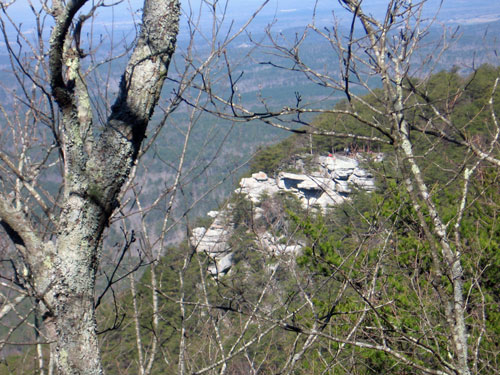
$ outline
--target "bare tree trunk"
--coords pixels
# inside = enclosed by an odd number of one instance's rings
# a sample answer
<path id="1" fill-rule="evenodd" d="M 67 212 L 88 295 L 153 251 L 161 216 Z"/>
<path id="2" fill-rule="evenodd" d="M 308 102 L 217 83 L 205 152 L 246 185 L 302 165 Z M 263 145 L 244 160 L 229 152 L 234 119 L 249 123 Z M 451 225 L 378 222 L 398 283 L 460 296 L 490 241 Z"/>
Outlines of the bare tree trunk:
<path id="1" fill-rule="evenodd" d="M 145 0 L 140 35 L 121 80 L 119 92 L 106 125 L 99 136 L 93 128 L 92 108 L 83 75 L 80 71 L 80 60 L 83 56 L 79 44 L 79 28 L 72 25 L 86 21 L 97 8 L 92 8 L 90 15 L 77 15 L 88 0 L 60 1 L 54 0 L 51 12 L 56 21 L 50 39 L 49 65 L 52 94 L 62 114 L 62 122 L 59 141 L 64 167 L 64 188 L 60 216 L 55 222 L 55 242 L 43 243 L 21 210 L 12 202 L 0 201 L 0 219 L 13 238 L 32 275 L 35 293 L 43 304 L 44 320 L 58 374 L 103 374 L 96 328 L 94 294 L 95 280 L 102 234 L 114 209 L 118 206 L 117 197 L 130 172 L 139 152 L 149 122 L 159 98 L 176 42 L 180 10 L 178 0 Z"/>
<path id="2" fill-rule="evenodd" d="M 57 247 L 54 263 L 50 294 L 53 324 L 55 363 L 59 374 L 102 374 L 99 349 L 96 333 L 96 327 L 94 305 L 94 290 L 100 233 L 102 230 L 99 225 L 98 214 L 100 210 L 79 197 L 69 197 L 68 202 L 72 207 L 63 213 L 60 223 L 64 228 L 58 236 Z"/>

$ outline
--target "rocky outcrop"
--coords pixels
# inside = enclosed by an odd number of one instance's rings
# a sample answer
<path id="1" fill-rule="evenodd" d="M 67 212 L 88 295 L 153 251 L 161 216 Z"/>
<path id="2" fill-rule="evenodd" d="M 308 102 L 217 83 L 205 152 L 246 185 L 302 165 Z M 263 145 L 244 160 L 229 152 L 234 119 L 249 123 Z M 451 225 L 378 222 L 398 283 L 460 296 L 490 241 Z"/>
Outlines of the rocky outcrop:
<path id="1" fill-rule="evenodd" d="M 268 178 L 267 174 L 263 172 L 255 173 L 249 178 L 242 178 L 240 182 L 240 188 L 235 190 L 236 193 L 241 193 L 247 196 L 252 202 L 257 203 L 261 200 L 261 198 L 264 194 L 272 196 L 279 191 L 279 189 L 274 179 Z"/>
<path id="2" fill-rule="evenodd" d="M 303 247 L 302 243 L 298 243 L 291 241 L 286 241 L 284 237 L 277 237 L 268 232 L 264 232 L 257 235 L 257 240 L 261 248 L 265 249 L 272 255 L 282 255 L 287 254 L 296 255 L 300 254 Z"/>
<path id="3" fill-rule="evenodd" d="M 241 179 L 240 186 L 236 191 L 245 195 L 255 203 L 259 202 L 263 194 L 272 195 L 280 191 L 289 191 L 295 194 L 301 201 L 304 208 L 319 206 L 324 210 L 330 206 L 338 205 L 347 199 L 352 191 L 352 187 L 370 191 L 375 188 L 373 176 L 359 166 L 359 162 L 357 158 L 340 155 L 318 156 L 316 162 L 316 170 L 307 174 L 300 174 L 285 172 L 280 172 L 276 178 L 270 178 L 263 172 L 255 173 L 251 177 Z"/>
<path id="4" fill-rule="evenodd" d="M 374 176 L 359 166 L 360 158 L 341 155 L 316 156 L 313 170 L 309 173 L 300 174 L 287 172 L 281 172 L 274 178 L 268 177 L 264 172 L 254 173 L 251 177 L 241 179 L 240 187 L 235 191 L 244 195 L 255 204 L 259 203 L 264 195 L 271 196 L 281 191 L 290 192 L 299 198 L 304 208 L 317 207 L 323 210 L 341 203 L 350 198 L 353 189 L 361 189 L 369 191 L 375 190 Z M 233 255 L 228 241 L 233 231 L 231 208 L 229 204 L 223 211 L 212 211 L 207 214 L 215 219 L 209 228 L 196 228 L 192 231 L 191 242 L 198 252 L 205 252 L 213 262 L 207 269 L 216 278 L 228 272 L 232 265 Z M 264 232 L 256 235 L 260 246 L 273 255 L 286 254 L 299 254 L 302 248 L 301 244 L 288 241 L 282 238 L 277 238 L 269 232 Z M 374 160 L 378 161 L 382 159 L 384 155 L 376 154 Z M 261 215 L 262 208 L 255 209 L 254 215 Z"/>
<path id="5" fill-rule="evenodd" d="M 214 222 L 208 229 L 201 227 L 193 229 L 190 240 L 193 246 L 195 246 L 197 251 L 205 253 L 211 261 L 206 270 L 216 278 L 225 275 L 230 269 L 233 263 L 233 255 L 232 250 L 228 245 L 228 240 L 232 233 L 233 224 L 227 221 L 226 213 L 228 209 L 221 211 L 211 211 L 211 213 L 216 215 Z M 303 246 L 299 243 L 284 241 L 284 238 L 275 236 L 268 232 L 256 233 L 256 238 L 259 248 L 266 249 L 270 255 L 279 255 L 290 254 L 295 255 L 299 254 Z"/>
<path id="6" fill-rule="evenodd" d="M 232 264 L 232 252 L 228 245 L 228 241 L 232 233 L 233 227 L 230 214 L 231 209 L 230 205 L 226 210 L 218 211 L 211 211 L 206 215 L 215 219 L 208 229 L 203 227 L 193 228 L 190 240 L 192 244 L 198 252 L 203 252 L 212 260 L 212 264 L 209 265 L 208 270 L 212 275 L 218 275 L 225 274 L 230 268 Z"/>

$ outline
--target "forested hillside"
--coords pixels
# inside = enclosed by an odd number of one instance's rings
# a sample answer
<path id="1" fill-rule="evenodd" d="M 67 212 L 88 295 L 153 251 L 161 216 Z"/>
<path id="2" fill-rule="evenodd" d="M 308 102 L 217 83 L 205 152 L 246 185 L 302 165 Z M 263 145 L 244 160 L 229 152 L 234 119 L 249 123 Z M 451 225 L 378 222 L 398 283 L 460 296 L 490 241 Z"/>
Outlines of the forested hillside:
<path id="1" fill-rule="evenodd" d="M 384 153 L 384 161 L 366 165 L 376 177 L 377 189 L 370 193 L 360 191 L 348 201 L 325 211 L 303 208 L 292 194 L 263 196 L 256 206 L 246 196 L 234 195 L 221 209 L 228 209 L 230 235 L 228 243 L 234 254 L 234 264 L 227 275 L 214 279 L 207 271 L 212 259 L 187 242 L 169 249 L 157 267 L 159 295 L 159 322 L 154 331 L 150 274 L 146 273 L 132 291 L 124 294 L 101 313 L 101 327 L 108 327 L 118 318 L 121 327 L 103 335 L 108 373 L 137 373 L 137 332 L 145 342 L 158 334 L 161 357 L 154 365 L 153 373 L 176 371 L 182 349 L 188 373 L 218 373 L 223 369 L 229 374 L 272 373 L 317 374 L 379 374 L 450 373 L 455 350 L 449 344 L 454 333 L 447 318 L 447 294 L 453 285 L 438 266 L 433 242 L 428 239 L 414 206 L 414 198 L 405 190 L 397 167 L 398 159 L 388 146 L 353 140 L 339 142 L 327 137 L 313 137 L 294 135 L 278 144 L 262 149 L 251 163 L 251 171 L 262 170 L 271 175 L 295 169 L 295 161 L 311 155 L 341 152 L 347 147 L 361 156 L 376 150 Z M 500 310 L 499 290 L 500 258 L 498 252 L 500 237 L 500 196 L 498 167 L 481 166 L 467 188 L 470 194 L 465 209 L 456 203 L 462 201 L 464 185 L 459 175 L 479 161 L 450 137 L 463 134 L 479 143 L 487 143 L 495 129 L 487 104 L 500 69 L 483 65 L 472 75 L 462 76 L 453 71 L 436 74 L 427 83 L 425 95 L 443 109 L 452 110 L 455 127 L 447 140 L 420 133 L 415 140 L 415 156 L 432 191 L 432 197 L 462 258 L 466 319 L 472 364 L 478 373 L 498 373 Z M 303 248 L 300 254 L 277 254 L 256 240 L 264 230 L 282 239 L 283 244 L 300 243 Z M 332 115 L 322 115 L 313 120 L 317 126 L 332 131 L 362 128 L 360 123 Z M 424 127 L 430 114 L 417 106 L 408 112 L 416 128 Z M 423 212 L 425 224 L 432 226 L 430 214 Z M 343 108 L 346 104 L 341 102 L 335 108 Z M 496 99 L 495 112 L 500 108 Z M 416 103 L 424 99 L 415 96 Z M 255 216 L 263 208 L 263 215 Z"/>
<path id="2" fill-rule="evenodd" d="M 500 254 L 499 188 L 500 154 L 498 31 L 500 7 L 492 0 L 481 3 L 401 0 L 288 2 L 248 0 L 254 7 L 233 19 L 235 0 L 151 0 L 108 3 L 103 0 L 17 0 L 0 3 L 0 291 L 0 374 L 78 375 L 129 374 L 406 374 L 471 375 L 500 373 Z"/>

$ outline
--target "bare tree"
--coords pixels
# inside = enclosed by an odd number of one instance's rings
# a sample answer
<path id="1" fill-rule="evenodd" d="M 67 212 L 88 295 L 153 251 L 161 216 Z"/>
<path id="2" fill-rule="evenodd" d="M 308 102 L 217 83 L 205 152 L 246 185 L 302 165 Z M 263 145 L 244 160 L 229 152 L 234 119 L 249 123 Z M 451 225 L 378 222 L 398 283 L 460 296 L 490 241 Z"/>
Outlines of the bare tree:
<path id="1" fill-rule="evenodd" d="M 258 119 L 272 126 L 304 134 L 318 134 L 361 142 L 384 144 L 395 156 L 393 168 L 409 199 L 394 208 L 394 217 L 401 217 L 401 210 L 411 210 L 414 217 L 415 230 L 424 246 L 414 248 L 431 259 L 430 269 L 416 261 L 416 274 L 409 278 L 408 294 L 415 295 L 421 325 L 412 332 L 400 325 L 403 314 L 392 296 L 385 293 L 383 278 L 390 256 L 388 250 L 397 251 L 397 238 L 393 224 L 379 228 L 381 216 L 369 223 L 369 231 L 359 237 L 370 236 L 375 227 L 380 229 L 377 236 L 378 255 L 361 287 L 352 276 L 352 270 L 331 264 L 331 277 L 343 280 L 337 287 L 338 299 L 333 297 L 332 310 L 325 320 L 320 319 L 317 308 L 311 303 L 312 316 L 320 320 L 305 326 L 295 325 L 295 329 L 308 338 L 297 353 L 299 359 L 318 337 L 338 344 L 337 348 L 356 347 L 385 353 L 396 362 L 421 373 L 470 375 L 490 366 L 489 354 L 481 350 L 486 333 L 484 287 L 481 275 L 488 260 L 474 261 L 474 254 L 484 254 L 484 248 L 463 238 L 463 232 L 468 224 L 464 222 L 474 204 L 484 199 L 484 205 L 488 205 L 484 186 L 472 189 L 473 180 L 484 171 L 499 168 L 499 130 L 496 108 L 498 78 L 491 84 L 486 102 L 475 111 L 464 125 L 455 119 L 454 107 L 466 89 L 455 89 L 439 99 L 432 96 L 431 72 L 436 61 L 448 46 L 444 38 L 431 53 L 419 52 L 434 21 L 422 17 L 425 1 L 388 0 L 385 14 L 379 19 L 364 11 L 363 1 L 340 0 L 340 4 L 350 15 L 350 29 L 343 35 L 341 25 L 335 24 L 330 28 L 320 28 L 313 23 L 289 41 L 280 33 L 268 32 L 269 43 L 257 42 L 258 48 L 267 49 L 271 60 L 262 62 L 275 68 L 303 74 L 310 80 L 329 91 L 344 93 L 346 100 L 342 105 L 331 109 L 309 107 L 297 93 L 297 105 L 271 111 L 272 105 L 266 105 L 263 110 L 251 110 L 237 100 L 238 84 L 231 85 L 234 93 L 229 100 L 214 96 L 222 109 L 226 105 L 231 111 L 212 110 L 221 116 L 242 122 Z M 310 59 L 301 52 L 310 34 L 321 37 L 331 48 L 339 63 L 332 69 L 317 70 L 310 65 Z M 343 288 L 352 289 L 363 307 L 357 310 L 343 313 L 357 317 L 345 335 L 335 332 L 335 305 L 344 297 Z M 448 179 L 442 186 L 433 182 L 423 161 L 437 151 L 443 157 L 436 165 Z M 326 113 L 336 116 L 338 122 L 333 129 L 321 129 L 303 118 L 308 113 Z M 342 255 L 347 265 L 357 259 L 365 261 L 365 251 L 373 248 L 373 243 L 362 241 L 354 255 Z M 442 191 L 452 185 L 460 192 L 451 206 L 440 205 Z M 454 159 L 446 154 L 450 144 L 461 149 L 461 158 Z M 471 124 L 478 117 L 485 118 L 479 136 Z M 324 367 L 335 366 L 337 355 L 332 351 Z M 382 312 L 382 306 L 391 306 L 393 315 Z M 342 120 L 349 124 L 357 123 L 357 128 L 342 127 Z M 295 363 L 291 358 L 284 370 L 293 367 Z M 286 328 L 286 324 L 273 318 L 276 323 Z M 494 235 L 487 229 L 489 238 Z M 327 334 L 326 327 L 333 327 Z"/>
<path id="2" fill-rule="evenodd" d="M 426 336 L 425 328 L 415 336 L 400 332 L 405 341 L 421 350 L 432 352 L 436 359 L 436 367 L 426 367 L 392 347 L 384 332 L 380 331 L 380 339 L 373 343 L 347 338 L 332 339 L 342 343 L 384 351 L 420 371 L 428 373 L 455 373 L 467 375 L 477 370 L 477 355 L 482 335 L 467 329 L 467 317 L 471 311 L 483 309 L 481 303 L 476 304 L 467 297 L 472 291 L 466 289 L 466 281 L 474 283 L 474 272 L 464 272 L 464 265 L 469 262 L 461 235 L 461 224 L 470 199 L 476 199 L 469 190 L 471 176 L 485 163 L 498 166 L 498 141 L 499 129 L 493 102 L 497 88 L 498 78 L 493 84 L 488 106 L 484 110 L 489 112 L 489 139 L 480 145 L 467 135 L 467 131 L 455 124 L 451 118 L 452 109 L 446 112 L 427 96 L 426 80 L 413 79 L 411 73 L 418 71 L 413 65 L 420 44 L 430 26 L 421 16 L 424 2 L 389 1 L 385 16 L 380 20 L 364 12 L 362 1 L 341 1 L 342 5 L 352 14 L 351 34 L 345 43 L 335 30 L 327 33 L 312 26 L 312 29 L 327 39 L 334 47 L 339 57 L 342 69 L 340 77 L 336 79 L 312 70 L 302 61 L 299 54 L 293 50 L 287 56 L 295 62 L 295 69 L 300 70 L 314 80 L 325 85 L 345 92 L 348 102 L 345 113 L 369 127 L 384 140 L 392 145 L 397 157 L 397 167 L 403 179 L 424 238 L 429 244 L 432 260 L 433 285 L 436 296 L 444 310 L 442 323 L 429 323 L 429 329 L 434 329 L 433 324 L 445 325 L 450 342 L 447 358 L 440 356 L 436 338 L 433 345 L 424 344 L 421 340 Z M 443 147 L 443 143 L 450 142 L 461 145 L 474 157 L 466 156 L 450 179 L 462 181 L 463 189 L 453 218 L 445 218 L 443 210 L 436 202 L 440 191 L 433 191 L 419 161 L 420 153 L 412 135 L 419 132 L 436 138 L 428 147 Z M 426 106 L 431 113 L 423 127 L 417 119 L 408 115 L 414 106 Z M 370 102 L 354 93 L 351 88 L 359 85 L 372 94 L 376 101 Z M 366 306 L 377 314 L 372 297 L 376 290 L 370 289 L 362 295 L 366 300 Z M 381 91 L 372 90 L 368 80 L 371 76 L 380 78 Z M 426 303 L 421 303 L 427 320 L 434 308 L 427 310 Z M 360 107 L 370 107 L 369 116 L 361 114 Z M 372 271 L 375 283 L 378 266 Z M 298 113 L 306 111 L 299 108 L 289 112 Z M 355 27 L 360 26 L 363 32 L 354 32 Z M 376 320 L 385 319 L 381 313 Z M 284 49 L 278 47 L 280 52 L 287 53 Z M 428 148 L 423 154 L 431 152 Z"/>
<path id="3" fill-rule="evenodd" d="M 54 138 L 45 157 L 49 159 L 59 158 L 62 175 L 60 196 L 52 197 L 35 184 L 45 160 L 31 161 L 28 149 L 32 141 L 24 140 L 25 153 L 17 158 L 8 155 L 14 150 L 4 149 L 1 154 L 4 168 L 12 178 L 3 189 L 0 201 L 0 216 L 2 225 L 15 245 L 24 271 L 20 283 L 28 295 L 40 302 L 47 341 L 51 343 L 56 368 L 59 374 L 103 374 L 96 331 L 94 300 L 94 287 L 103 232 L 108 225 L 111 214 L 119 205 L 117 198 L 135 163 L 145 136 L 147 126 L 160 95 L 175 47 L 179 26 L 180 5 L 178 1 L 145 1 L 139 34 L 120 81 L 118 93 L 103 127 L 94 116 L 92 99 L 82 65 L 85 55 L 81 41 L 82 25 L 105 3 L 99 1 L 86 8 L 87 0 L 62 2 L 43 3 L 43 11 L 37 11 L 30 5 L 37 18 L 38 46 L 25 39 L 22 44 L 32 47 L 34 55 L 33 65 L 26 67 L 12 48 L 16 48 L 7 38 L 8 16 L 2 21 L 4 36 L 16 73 L 15 79 L 31 81 L 33 96 L 26 92 L 31 118 L 27 115 L 25 132 L 34 135 L 36 122 L 46 123 Z M 48 65 L 44 60 L 43 37 L 44 10 L 52 19 L 53 25 L 48 50 Z M 47 104 L 49 112 L 43 112 L 37 104 L 40 99 Z M 39 207 L 29 205 L 33 199 Z M 52 155 L 55 148 L 59 155 Z"/>
<path id="4" fill-rule="evenodd" d="M 207 90 L 220 85 L 214 72 L 227 65 L 218 63 L 227 46 L 244 32 L 266 1 L 237 29 L 225 25 L 225 6 L 216 2 L 201 2 L 199 11 L 186 7 L 188 39 L 179 50 L 175 63 L 170 64 L 177 37 L 180 7 L 177 1 L 149 1 L 144 4 L 141 24 L 132 24 L 138 31 L 132 49 L 130 35 L 119 38 L 112 29 L 104 36 L 95 35 L 94 22 L 107 3 L 63 2 L 28 4 L 35 21 L 35 41 L 9 14 L 9 4 L 3 4 L 2 31 L 9 55 L 12 84 L 2 87 L 10 96 L 2 108 L 5 125 L 1 152 L 3 193 L 1 223 L 17 248 L 14 252 L 6 245 L 2 276 L 9 279 L 3 286 L 15 297 L 5 296 L 4 316 L 24 300 L 29 299 L 34 308 L 17 312 L 19 322 L 8 326 L 13 333 L 35 315 L 34 338 L 30 343 L 10 340 L 11 332 L 1 345 L 37 344 L 38 371 L 67 373 L 101 373 L 102 367 L 96 332 L 95 309 L 106 304 L 106 293 L 113 292 L 115 311 L 109 326 L 105 325 L 100 333 L 116 330 L 125 320 L 118 310 L 114 286 L 128 276 L 135 303 L 136 269 L 147 265 L 150 278 L 152 331 L 144 332 L 140 305 L 134 307 L 132 323 L 135 327 L 135 353 L 138 357 L 138 373 L 151 374 L 153 365 L 169 357 L 161 348 L 159 298 L 161 278 L 156 269 L 171 238 L 167 237 L 197 203 L 189 202 L 178 218 L 176 199 L 183 188 L 212 164 L 231 130 L 230 126 L 211 159 L 202 161 L 203 150 L 199 149 L 192 165 L 186 165 L 187 147 L 198 124 L 199 108 L 212 100 L 201 90 L 192 90 L 201 80 Z M 147 187 L 152 178 L 139 165 L 139 159 L 149 150 L 154 150 L 170 114 L 179 108 L 188 114 L 186 124 L 174 124 L 181 136 L 178 159 L 171 164 L 159 157 L 162 170 L 153 171 L 166 186 Z M 158 101 L 170 65 L 169 81 L 173 94 L 158 107 L 159 121 L 146 128 Z M 120 82 L 113 70 L 125 56 L 129 59 Z M 161 224 L 151 227 L 151 216 L 158 215 L 162 211 Z M 129 260 L 127 253 L 137 245 L 141 254 Z M 55 23 L 48 45 L 46 27 L 50 21 Z M 118 243 L 114 247 L 105 241 L 105 230 Z M 220 185 L 218 180 L 197 201 Z M 182 106 L 182 102 L 195 103 L 194 107 Z M 178 360 L 181 373 L 186 361 Z M 99 275 L 98 293 L 95 297 L 96 279 Z M 205 34 L 205 23 L 210 22 L 209 31 Z M 143 197 L 152 190 L 158 195 Z M 209 41 L 200 47 L 199 40 Z M 178 279 L 183 282 L 182 271 Z M 47 355 L 47 343 L 51 349 Z"/>

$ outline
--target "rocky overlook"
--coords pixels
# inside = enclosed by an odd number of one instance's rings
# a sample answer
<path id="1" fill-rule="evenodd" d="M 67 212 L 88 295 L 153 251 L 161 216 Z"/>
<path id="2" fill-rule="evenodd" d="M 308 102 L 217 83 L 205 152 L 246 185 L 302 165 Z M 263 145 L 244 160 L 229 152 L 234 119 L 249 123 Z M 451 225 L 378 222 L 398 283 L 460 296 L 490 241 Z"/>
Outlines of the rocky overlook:
<path id="1" fill-rule="evenodd" d="M 271 196 L 280 192 L 289 192 L 298 198 L 304 209 L 320 209 L 324 211 L 349 199 L 353 189 L 361 189 L 372 192 L 375 188 L 374 178 L 371 173 L 360 166 L 360 161 L 367 160 L 362 156 L 332 154 L 328 156 L 315 156 L 308 173 L 302 168 L 304 173 L 279 172 L 275 178 L 269 176 L 263 172 L 255 173 L 250 177 L 241 179 L 239 188 L 235 192 L 243 195 L 257 206 L 264 195 Z M 214 276 L 222 275 L 228 272 L 232 265 L 233 253 L 228 241 L 234 229 L 231 203 L 219 211 L 212 211 L 207 214 L 214 219 L 209 228 L 199 227 L 193 229 L 190 241 L 197 251 L 206 253 L 214 261 L 208 270 Z M 296 243 L 276 237 L 267 231 L 256 233 L 258 243 L 271 254 L 298 253 L 302 247 L 300 243 Z M 264 213 L 264 209 L 256 206 L 253 212 L 255 220 Z M 373 161 L 379 161 L 383 159 L 383 154 L 374 154 Z"/>
<path id="2" fill-rule="evenodd" d="M 285 172 L 280 172 L 275 179 L 268 176 L 264 172 L 256 173 L 248 178 L 243 178 L 240 183 L 240 188 L 235 191 L 244 194 L 256 204 L 259 200 L 262 194 L 272 195 L 280 191 L 290 191 L 298 197 L 305 209 L 316 205 L 323 209 L 342 203 L 350 195 L 352 186 L 370 191 L 375 188 L 373 176 L 359 165 L 359 158 L 340 155 L 332 155 L 330 156 L 317 156 L 313 163 L 314 169 L 309 173 L 301 174 Z"/>

